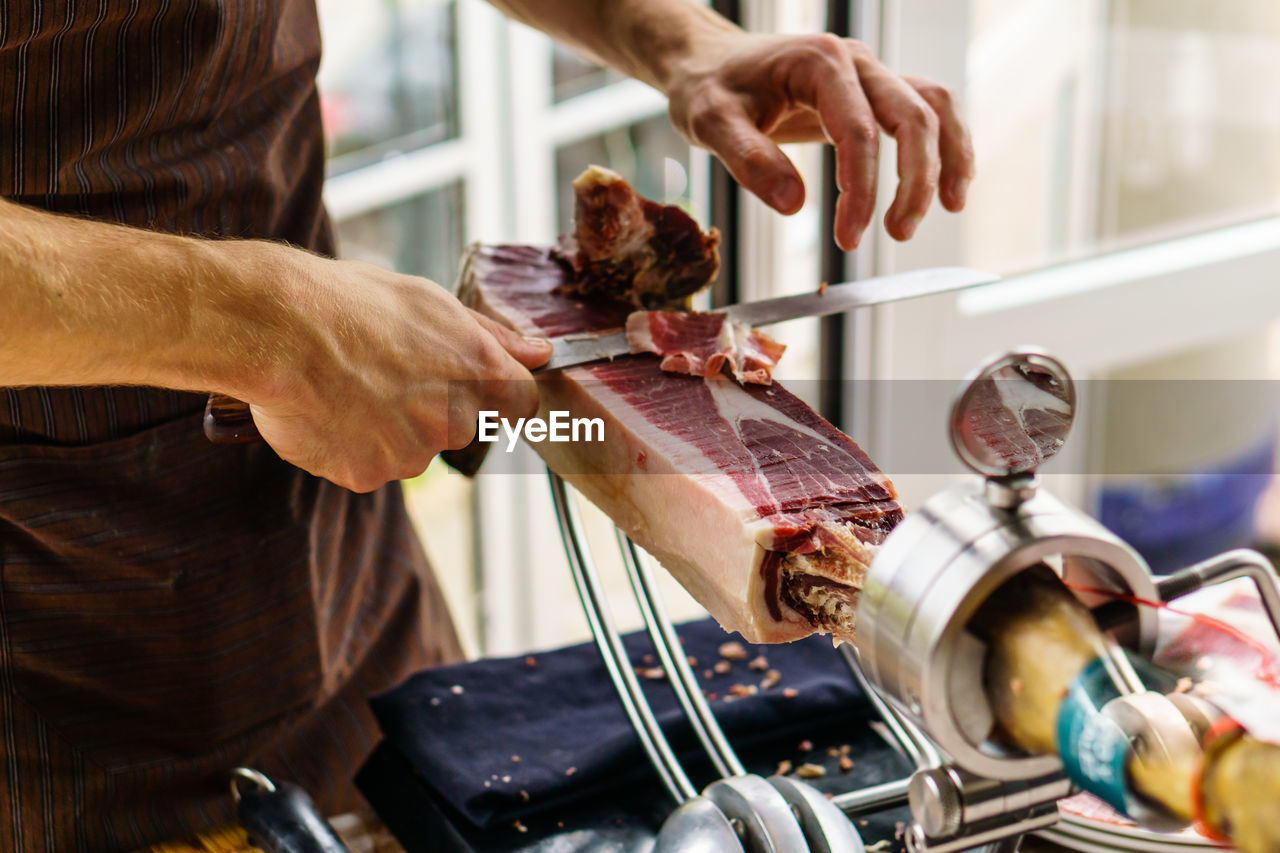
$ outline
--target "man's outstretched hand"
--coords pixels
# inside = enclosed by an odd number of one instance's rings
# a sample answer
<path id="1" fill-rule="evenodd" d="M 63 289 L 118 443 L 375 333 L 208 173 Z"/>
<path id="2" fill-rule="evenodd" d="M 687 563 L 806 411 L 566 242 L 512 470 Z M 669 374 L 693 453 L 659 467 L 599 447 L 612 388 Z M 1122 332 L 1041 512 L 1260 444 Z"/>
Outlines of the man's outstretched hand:
<path id="1" fill-rule="evenodd" d="M 825 141 L 835 145 L 839 195 L 835 220 L 835 240 L 846 251 L 857 247 L 874 212 L 880 127 L 897 141 L 898 190 L 884 220 L 888 234 L 901 241 L 912 236 L 936 193 L 947 210 L 961 210 L 975 169 L 970 137 L 948 90 L 925 79 L 898 75 L 885 67 L 863 43 L 826 34 L 797 36 L 747 33 L 728 26 L 711 37 L 699 40 L 681 62 L 673 63 L 661 83 L 669 98 L 672 123 L 686 138 L 716 154 L 737 181 L 783 214 L 797 211 L 804 202 L 804 188 L 796 168 L 778 146 L 778 142 Z"/>

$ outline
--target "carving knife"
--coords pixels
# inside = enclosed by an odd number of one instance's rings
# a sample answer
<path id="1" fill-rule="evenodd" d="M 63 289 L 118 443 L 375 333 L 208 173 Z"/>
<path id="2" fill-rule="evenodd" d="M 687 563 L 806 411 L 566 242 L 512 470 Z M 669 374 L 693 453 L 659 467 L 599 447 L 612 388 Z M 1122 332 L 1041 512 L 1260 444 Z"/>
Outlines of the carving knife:
<path id="1" fill-rule="evenodd" d="M 992 274 L 962 267 L 943 267 L 875 277 L 829 286 L 825 290 L 742 303 L 722 309 L 731 319 L 753 327 L 795 319 L 826 316 L 855 309 L 973 287 L 999 280 Z M 548 363 L 531 372 L 537 374 L 632 354 L 623 331 L 598 334 L 575 334 L 552 339 L 553 351 Z M 232 398 L 216 394 L 211 396 L 206 411 L 204 427 L 207 436 L 216 443 L 230 444 L 261 440 L 246 404 Z M 473 447 L 442 454 L 451 465 L 469 476 L 476 471 L 488 445 L 473 443 Z"/>
<path id="2" fill-rule="evenodd" d="M 796 319 L 826 316 L 860 308 L 900 301 L 987 284 L 998 280 L 993 274 L 963 267 L 943 267 L 875 277 L 829 286 L 823 290 L 736 304 L 713 312 L 727 314 L 730 320 L 754 327 Z M 551 339 L 553 346 L 552 355 L 546 364 L 532 371 L 536 374 L 628 355 L 632 353 L 623 331 L 599 334 L 573 334 Z"/>

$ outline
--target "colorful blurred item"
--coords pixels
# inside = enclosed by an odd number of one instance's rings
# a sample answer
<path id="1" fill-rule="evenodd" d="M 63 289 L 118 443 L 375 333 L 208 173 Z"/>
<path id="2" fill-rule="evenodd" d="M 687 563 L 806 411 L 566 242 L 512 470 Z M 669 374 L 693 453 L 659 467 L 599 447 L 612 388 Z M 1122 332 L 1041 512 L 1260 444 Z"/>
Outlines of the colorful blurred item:
<path id="1" fill-rule="evenodd" d="M 352 853 L 404 853 L 403 849 L 386 828 L 369 812 L 359 812 L 330 818 L 329 822 Z M 268 853 L 262 849 L 252 844 L 245 829 L 238 825 L 229 825 L 204 833 L 198 834 L 189 839 L 173 841 L 140 850 L 136 853 Z"/>
<path id="2" fill-rule="evenodd" d="M 1165 575 L 1232 548 L 1253 547 L 1257 541 L 1256 519 L 1259 500 L 1272 482 L 1277 435 L 1277 401 L 1269 371 L 1271 345 L 1265 332 L 1193 348 L 1169 356 L 1108 371 L 1095 396 L 1102 415 L 1102 477 L 1095 512 L 1102 523 L 1140 552 L 1154 572 Z"/>
<path id="3" fill-rule="evenodd" d="M 199 834 L 189 841 L 170 842 L 145 848 L 137 853 L 264 853 L 261 849 L 250 844 L 246 831 L 237 825 L 220 828 L 207 833 Z"/>
<path id="4" fill-rule="evenodd" d="M 1099 521 L 1136 548 L 1157 574 L 1168 574 L 1219 553 L 1255 543 L 1255 507 L 1268 486 L 1274 473 L 1275 433 L 1269 430 L 1256 446 L 1216 466 L 1180 477 L 1153 477 L 1135 482 L 1104 486 L 1099 495 Z"/>

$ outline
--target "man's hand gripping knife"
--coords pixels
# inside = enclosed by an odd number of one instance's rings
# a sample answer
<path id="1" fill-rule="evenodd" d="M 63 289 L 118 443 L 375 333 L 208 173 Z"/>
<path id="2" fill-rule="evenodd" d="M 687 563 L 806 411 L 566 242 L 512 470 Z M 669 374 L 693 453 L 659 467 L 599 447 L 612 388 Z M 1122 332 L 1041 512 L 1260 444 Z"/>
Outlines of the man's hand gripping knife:
<path id="1" fill-rule="evenodd" d="M 516 418 L 536 411 L 537 394 L 528 369 L 545 362 L 550 350 L 546 341 L 525 338 L 465 308 L 441 286 L 355 261 L 333 261 L 277 243 L 185 238 L 47 213 L 0 200 L 0 289 L 6 309 L 0 316 L 0 385 L 143 385 L 200 391 L 214 388 L 249 403 L 258 431 L 284 460 L 354 491 L 370 491 L 390 480 L 418 475 L 440 450 L 465 446 L 472 437 L 479 409 L 494 409 Z"/>

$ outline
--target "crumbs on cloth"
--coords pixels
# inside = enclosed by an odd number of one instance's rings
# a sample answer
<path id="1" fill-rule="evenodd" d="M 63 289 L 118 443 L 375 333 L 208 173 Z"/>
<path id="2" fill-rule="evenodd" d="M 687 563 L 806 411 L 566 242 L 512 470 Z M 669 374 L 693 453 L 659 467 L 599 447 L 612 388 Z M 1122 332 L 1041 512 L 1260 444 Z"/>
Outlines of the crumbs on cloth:
<path id="1" fill-rule="evenodd" d="M 554 651 L 446 666 L 419 673 L 370 702 L 385 737 L 441 799 L 477 827 L 505 826 L 600 791 L 604 787 L 654 777 L 593 642 Z M 723 730 L 738 749 L 754 738 L 769 738 L 791 727 L 804 727 L 835 718 L 862 720 L 872 713 L 843 660 L 824 636 L 774 646 L 753 646 L 727 634 L 710 619 L 679 625 L 679 638 Z M 624 637 L 629 659 L 641 677 L 642 689 L 677 752 L 684 748 L 697 752 L 697 743 L 643 632 Z"/>

